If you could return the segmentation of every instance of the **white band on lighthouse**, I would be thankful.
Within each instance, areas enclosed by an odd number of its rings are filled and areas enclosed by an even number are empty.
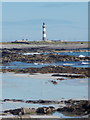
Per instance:
[[[46,28],[43,28],[43,31],[46,31]]]
[[[46,38],[46,34],[45,34],[42,36]]]

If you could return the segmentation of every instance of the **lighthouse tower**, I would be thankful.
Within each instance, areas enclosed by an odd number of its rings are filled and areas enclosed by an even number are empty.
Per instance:
[[[42,28],[42,40],[45,41],[46,41],[46,27],[45,23],[43,23]]]

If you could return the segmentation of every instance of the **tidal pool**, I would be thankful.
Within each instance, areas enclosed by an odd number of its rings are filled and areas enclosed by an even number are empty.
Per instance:
[[[0,69],[20,69],[32,67],[35,68],[39,68],[47,66],[55,66],[53,65],[58,66],[62,65],[61,66],[63,65],[64,66],[79,67],[85,68],[90,67],[90,61],[67,61],[63,62],[63,61],[52,63],[29,63],[17,61],[13,61],[15,62],[12,62],[5,64],[1,66],[0,65]]]
[[[57,85],[52,84],[51,81],[51,80],[55,80],[59,77],[52,77],[51,74],[37,74],[33,75],[27,74],[23,74],[5,73],[1,73],[2,75],[2,99],[8,98],[15,99],[25,99],[23,100],[31,99],[35,100],[37,99],[60,100],[61,98],[70,99],[79,99],[88,98],[88,80],[87,78],[81,79],[73,79],[65,78],[67,79],[62,81],[58,80],[57,81]]]

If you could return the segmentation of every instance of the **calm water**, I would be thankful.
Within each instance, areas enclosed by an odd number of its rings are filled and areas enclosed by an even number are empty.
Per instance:
[[[61,53],[56,53],[59,54],[64,55],[77,56],[83,55],[84,56],[90,56],[90,52],[63,52]]]
[[[62,62],[62,61],[54,63],[29,63],[17,61],[13,61],[15,62],[11,62],[6,64],[2,66],[0,66],[0,69],[5,69],[3,68],[8,69],[20,69],[25,68],[34,67],[38,68],[47,66],[52,65],[57,65],[55,66],[60,65],[68,66],[77,67],[84,67],[82,68],[90,67],[90,61],[68,61]],[[61,53],[56,53],[54,54],[68,55],[77,56],[81,55],[85,56],[89,56],[89,52],[63,52]],[[41,54],[41,53],[24,53],[22,54],[26,55]],[[51,54],[49,53],[42,53],[44,54]]]
[[[0,99],[13,99],[34,100],[42,99],[51,100],[61,100],[62,98],[67,99],[88,99],[88,79],[70,79],[62,81],[56,80],[58,78],[56,77],[51,77],[51,74],[39,74],[33,75],[27,74],[23,74],[5,73],[0,73],[0,77],[2,78],[0,81],[0,87],[2,88],[0,92],[2,95]],[[73,61],[60,62],[49,64],[45,64],[29,63],[19,62],[15,61],[8,64],[5,64],[7,65],[2,67],[5,68],[15,68],[13,69],[19,68],[36,67],[41,67],[49,65],[63,65],[67,66],[67,65],[75,67],[88,67],[90,62],[90,61],[75,62]],[[58,105],[43,105],[37,104],[19,103],[20,102],[16,103],[8,102],[4,103],[0,102],[0,107],[4,108],[3,109],[3,110],[8,109],[12,109],[22,107],[35,107],[35,108],[43,106],[53,106],[58,107]],[[56,113],[53,114],[65,118],[65,115],[56,112]],[[57,81],[58,84],[56,86],[49,81],[54,80]],[[66,77],[65,79],[67,79]]]
[[[19,69],[33,67],[34,68],[38,68],[47,66],[51,65],[51,66],[55,65],[56,66],[61,65],[66,66],[79,67],[85,68],[90,67],[90,61],[67,61],[63,62],[59,61],[61,62],[51,63],[45,63],[47,64],[43,63],[39,64],[41,63],[28,63],[16,61],[14,62],[13,62],[6,64],[2,66],[0,66],[0,68],[5,69]]]
[[[43,53],[39,53],[35,52],[37,53],[23,53],[23,55],[28,55],[41,54],[46,54],[44,55],[51,54],[55,54],[64,55],[77,56],[83,55],[84,56],[90,56],[90,52],[59,52],[61,53],[57,52],[52,52],[54,53],[47,52]]]
[[[58,100],[62,99],[63,98],[68,99],[72,98],[73,99],[87,99],[88,97],[88,80],[86,79],[70,79],[62,81],[57,81],[58,83],[59,84],[55,85],[50,82],[50,80],[54,80],[58,79],[55,77],[51,77],[51,74],[39,74],[35,75],[23,74],[5,73],[3,73],[2,76],[2,99],[8,98],[13,99],[21,99],[26,100],[31,99],[36,100],[41,99]]]

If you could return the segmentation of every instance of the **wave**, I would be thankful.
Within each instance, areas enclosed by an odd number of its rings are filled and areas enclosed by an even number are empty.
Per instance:
[[[79,57],[86,57],[83,55],[79,55]]]
[[[43,63],[34,63],[34,65],[43,65]]]
[[[38,52],[34,53],[23,53],[23,55],[31,55],[40,54],[42,53],[36,53]]]
[[[81,64],[86,65],[86,64],[90,64],[90,63],[86,62],[82,62]]]
[[[65,65],[73,65],[75,64],[67,63],[62,64]]]

